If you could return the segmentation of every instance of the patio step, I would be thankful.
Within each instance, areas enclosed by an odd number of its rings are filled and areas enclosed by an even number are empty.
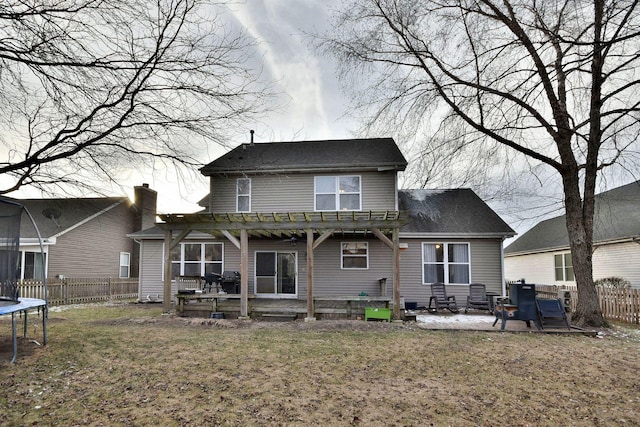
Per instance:
[[[270,312],[268,313],[262,313],[261,315],[261,319],[267,321],[292,321],[296,320],[297,316],[297,314],[293,313],[284,313]]]

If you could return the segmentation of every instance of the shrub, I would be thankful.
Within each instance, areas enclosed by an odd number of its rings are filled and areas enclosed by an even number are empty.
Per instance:
[[[611,276],[613,277],[608,277],[599,279],[594,282],[596,286],[607,288],[620,289],[630,289],[631,285],[629,281],[621,277]]]

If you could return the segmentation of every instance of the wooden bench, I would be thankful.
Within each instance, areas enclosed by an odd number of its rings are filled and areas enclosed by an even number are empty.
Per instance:
[[[347,318],[351,318],[353,311],[353,302],[360,302],[368,303],[373,302],[381,302],[385,304],[385,309],[389,309],[391,298],[387,297],[357,296],[322,296],[318,297],[314,297],[314,302],[320,301],[339,302],[346,302],[346,309],[316,308],[315,313],[346,313]]]

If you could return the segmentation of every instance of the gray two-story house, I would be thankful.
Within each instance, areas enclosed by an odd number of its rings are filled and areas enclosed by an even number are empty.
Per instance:
[[[468,293],[468,284],[475,282],[484,283],[490,291],[503,293],[502,242],[515,233],[470,189],[442,190],[398,190],[398,174],[406,168],[407,162],[392,138],[242,144],[202,168],[201,172],[210,179],[210,193],[203,201],[204,211],[192,214],[165,214],[155,227],[130,235],[141,243],[140,300],[156,295],[167,304],[177,291],[174,277],[238,271],[240,278],[240,316],[249,316],[247,300],[251,298],[306,300],[307,318],[315,318],[314,298],[346,297],[364,294],[389,298],[397,316],[401,298],[424,306],[429,299],[431,282],[444,282],[461,303]]]

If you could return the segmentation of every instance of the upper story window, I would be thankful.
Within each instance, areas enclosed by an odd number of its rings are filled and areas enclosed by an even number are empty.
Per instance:
[[[238,178],[236,183],[237,195],[237,203],[236,212],[251,212],[251,178]]]
[[[360,176],[315,176],[315,211],[336,211],[341,210],[356,211],[361,210],[361,181]]]
[[[343,242],[341,245],[341,269],[368,269],[368,242]]]
[[[573,269],[571,253],[555,254],[554,256],[555,274],[555,281],[574,281],[574,273]]]
[[[447,284],[470,284],[470,267],[469,244],[465,243],[423,243],[423,283],[427,284],[439,282]]]

